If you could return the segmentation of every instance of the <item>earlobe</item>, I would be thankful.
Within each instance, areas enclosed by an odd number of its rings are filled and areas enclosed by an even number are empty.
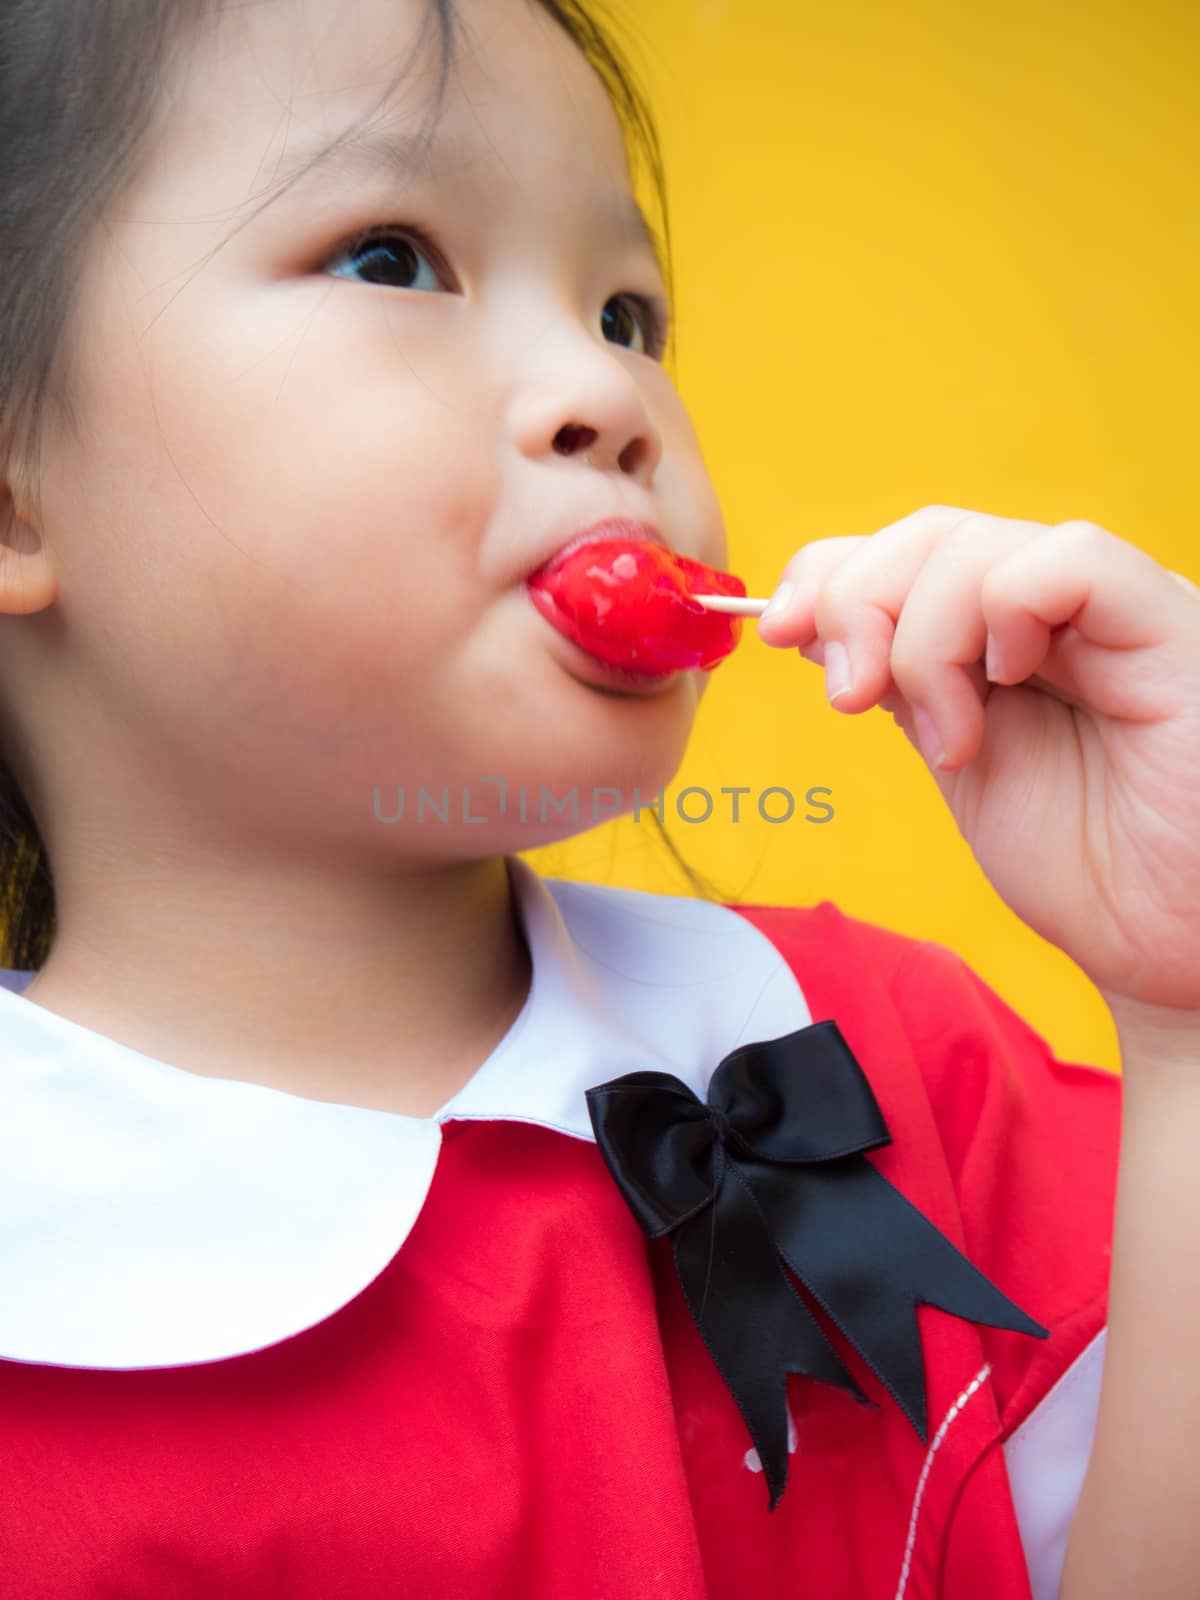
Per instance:
[[[0,614],[29,614],[45,609],[57,596],[57,581],[48,544],[40,531],[22,518],[14,500],[10,484],[0,478]]]

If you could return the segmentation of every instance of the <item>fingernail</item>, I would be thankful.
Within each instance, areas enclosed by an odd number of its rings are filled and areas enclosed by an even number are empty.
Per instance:
[[[929,714],[921,708],[913,706],[914,718],[919,744],[926,759],[933,768],[939,768],[945,756],[941,740],[936,726]]]
[[[838,641],[826,641],[825,652],[826,692],[829,700],[833,701],[852,687],[852,678],[849,657],[845,645]]]
[[[795,592],[795,584],[785,580],[772,595],[759,620],[765,620],[778,614],[786,608]]]

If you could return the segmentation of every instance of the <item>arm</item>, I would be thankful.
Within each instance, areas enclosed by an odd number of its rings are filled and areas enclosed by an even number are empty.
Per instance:
[[[1058,1600],[1128,1600],[1137,1594],[1159,1600],[1194,1600],[1200,1592],[1200,1013],[1144,1006],[1106,995],[1116,1021],[1124,1071],[1121,1146],[1111,1268],[1107,1348],[1094,1444],[1068,1543]]]

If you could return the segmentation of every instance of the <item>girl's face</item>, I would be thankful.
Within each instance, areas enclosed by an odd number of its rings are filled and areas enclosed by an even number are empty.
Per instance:
[[[445,104],[424,169],[400,169],[394,152],[422,128],[437,85],[434,21],[409,72],[364,139],[317,167],[247,222],[274,182],[372,106],[421,34],[425,0],[271,0],[221,11],[183,55],[138,179],[92,236],[72,339],[84,444],[48,434],[42,533],[54,565],[58,619],[21,640],[39,711],[16,709],[48,782],[51,834],[65,807],[106,806],[157,842],[216,835],[270,850],[338,841],[366,857],[381,850],[455,859],[524,848],[589,827],[594,785],[649,801],[679,766],[706,675],[686,672],[649,695],[599,688],[525,596],[523,579],[577,532],[612,514],[650,521],[679,552],[720,567],[727,558],[720,511],[683,403],[654,353],[653,328],[631,297],[664,294],[651,247],[638,233],[620,127],[600,82],[565,34],[532,0],[465,0]],[[415,820],[417,785],[450,797],[450,821]],[[541,786],[559,798],[578,785],[581,821],[551,806],[539,827]],[[406,788],[405,822],[381,828],[372,803],[378,785],[383,816]],[[393,158],[367,149],[374,129],[392,140]],[[528,790],[526,821],[517,817],[518,787]]]

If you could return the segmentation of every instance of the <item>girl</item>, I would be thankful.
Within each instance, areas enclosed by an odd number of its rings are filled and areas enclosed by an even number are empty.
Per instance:
[[[1200,841],[1192,784],[1200,761],[1200,599],[1192,585],[1090,523],[1043,526],[929,506],[866,538],[819,540],[789,561],[761,637],[823,661],[840,710],[885,706],[927,753],[941,792],[1000,895],[1099,985],[1120,1029],[1124,1078],[1062,1061],[950,951],[819,907],[733,905],[541,879],[516,853],[578,829],[570,814],[513,797],[606,787],[630,810],[679,768],[705,678],[622,679],[554,630],[531,604],[524,580],[579,533],[616,516],[693,559],[723,565],[725,532],[693,429],[664,367],[667,265],[634,202],[624,130],[647,131],[616,56],[582,5],[547,0],[275,0],[240,8],[193,0],[1,0],[0,656],[12,947],[0,1004],[0,1419],[6,1448],[0,1543],[5,1592],[23,1600],[352,1600],[388,1596],[983,1600],[1191,1594],[1190,1448],[1200,1401],[1184,1348],[1200,1310],[1194,1144],[1200,1121]],[[471,801],[422,816],[419,791]]]

